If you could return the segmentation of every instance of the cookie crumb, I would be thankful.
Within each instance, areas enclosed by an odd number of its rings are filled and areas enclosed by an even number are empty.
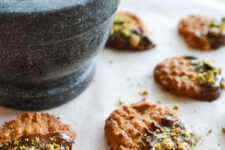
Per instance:
[[[157,104],[161,104],[163,103],[159,100],[158,99]]]
[[[222,127],[222,131],[225,135],[225,127]]]
[[[173,108],[173,110],[179,110],[180,108],[180,106],[176,104]]]
[[[148,91],[144,91],[142,92],[139,93],[144,96],[148,95]]]
[[[207,136],[209,136],[213,131],[211,128],[206,135]]]
[[[192,140],[194,146],[196,146],[201,140],[202,142],[202,136],[197,136],[196,134],[192,133],[190,133],[190,136]]]

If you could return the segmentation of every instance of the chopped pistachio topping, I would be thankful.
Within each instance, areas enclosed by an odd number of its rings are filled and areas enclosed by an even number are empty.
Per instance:
[[[179,105],[175,105],[173,108],[173,110],[179,110],[180,108],[180,106]]]
[[[206,79],[204,75],[200,73],[199,73],[196,79],[196,81],[198,81],[201,85],[206,83]]]
[[[54,150],[54,146],[51,144],[50,144],[46,146],[46,150]]]
[[[117,24],[122,24],[124,21],[123,17],[118,15],[116,15],[114,19],[114,23]]]
[[[191,138],[193,137],[197,137],[190,133],[185,132],[184,128],[183,127],[178,125],[175,123],[174,125],[168,128],[167,126],[161,127],[158,128],[153,131],[147,131],[144,135],[144,139],[147,145],[150,141],[154,141],[150,144],[153,144],[151,149],[148,150],[176,150],[174,149],[181,150],[191,150],[192,148],[192,140],[196,140]],[[193,142],[193,144],[197,143],[198,142]]]
[[[139,44],[141,40],[141,36],[138,35],[133,33],[133,35],[132,33],[129,40],[130,44],[134,47],[137,47]]]
[[[191,79],[198,82],[199,84],[204,85],[208,83],[208,84],[212,85],[216,85],[220,84],[220,87],[223,89],[225,89],[225,82],[219,77],[218,76],[222,74],[222,69],[216,69],[214,63],[214,61],[203,60],[199,60],[192,63],[195,67],[198,72],[198,75]]]
[[[23,137],[16,140],[13,140],[5,144],[0,146],[0,147],[3,146],[4,150],[37,150],[43,149],[48,150],[70,150],[70,148],[69,146],[65,146],[63,145],[67,143],[63,143],[66,141],[62,141],[62,142],[57,144],[55,143],[52,144],[50,141],[50,144],[48,140],[46,141],[39,137],[41,136],[38,135],[33,137],[33,135],[30,137]],[[54,142],[55,138],[55,136],[51,136],[53,137],[49,137],[49,140],[53,142]],[[51,140],[52,139],[54,140]]]
[[[212,69],[215,67],[215,62],[211,60],[212,61],[208,60],[203,60],[204,65]]]
[[[112,36],[114,33],[120,32],[124,37],[130,37],[131,33],[131,32],[134,28],[134,25],[129,22],[124,21],[124,18],[122,16],[118,15],[116,15],[114,19],[114,23],[111,33]]]
[[[214,85],[215,84],[216,84],[215,76],[213,71],[208,71],[206,74],[206,79],[209,83]]]
[[[131,31],[127,29],[122,29],[121,32],[122,35],[126,37],[130,37],[131,33]]]
[[[174,147],[174,143],[171,139],[167,138],[168,139],[164,139],[162,142],[162,143],[163,148],[169,149],[169,150],[173,148]]]
[[[160,144],[156,144],[155,147],[157,150],[162,150],[162,148]]]
[[[125,100],[123,99],[119,99],[119,105],[123,105],[125,102]]]
[[[119,33],[128,40],[131,46],[136,47],[138,46],[142,38],[142,37],[146,36],[142,33],[142,30],[138,26],[133,23],[129,21],[127,21],[122,17],[124,16],[116,15],[114,19],[114,23],[113,27],[111,31],[111,35],[114,35],[115,33]]]
[[[187,139],[189,136],[190,135],[186,132],[184,132],[183,134]]]
[[[225,80],[223,78],[222,81],[220,82],[220,86],[224,91],[225,89]]]
[[[225,19],[223,18],[221,19],[216,19],[212,21],[209,29],[209,32],[215,34],[213,35],[217,35],[224,34],[225,30]]]
[[[195,133],[190,133],[190,136],[192,140],[194,146],[196,146],[199,142],[201,140],[201,136],[199,136],[199,137],[194,134]]]
[[[71,149],[67,146],[66,145],[65,150],[69,150]]]

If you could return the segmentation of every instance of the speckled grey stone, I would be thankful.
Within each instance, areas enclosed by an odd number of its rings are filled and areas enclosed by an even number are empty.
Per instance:
[[[82,92],[88,85],[92,79],[95,66],[95,57],[99,50],[103,48],[107,39],[113,19],[113,15],[118,5],[118,0],[1,0],[0,3],[0,105],[18,109],[29,110],[46,109],[60,105],[71,100]]]

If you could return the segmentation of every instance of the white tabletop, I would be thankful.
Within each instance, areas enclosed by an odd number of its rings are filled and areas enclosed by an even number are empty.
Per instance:
[[[220,16],[225,15],[225,1],[207,0],[122,0],[120,9],[133,12],[139,15],[144,21],[151,32],[151,38],[158,44],[156,48],[148,51],[140,52],[121,52],[108,49],[103,50],[98,57],[98,61],[96,73],[92,83],[80,96],[73,101],[57,108],[45,111],[60,117],[66,123],[71,125],[77,131],[77,139],[73,149],[80,150],[109,150],[104,134],[104,126],[105,120],[113,110],[119,107],[118,102],[120,98],[124,99],[126,104],[138,101],[144,97],[139,94],[140,91],[149,91],[147,97],[149,101],[154,103],[158,100],[162,101],[161,106],[173,106],[176,104],[182,106],[178,112],[182,120],[185,124],[188,130],[202,136],[204,140],[197,146],[199,150],[225,150],[225,134],[221,132],[221,127],[225,125],[225,93],[219,99],[213,102],[202,102],[183,97],[173,96],[164,92],[154,81],[152,77],[154,67],[160,61],[168,57],[184,55],[193,55],[202,58],[212,59],[216,60],[217,65],[225,71],[225,47],[215,51],[205,52],[194,50],[186,46],[177,33],[177,25],[180,19],[190,14],[205,14],[215,16]],[[22,112],[0,107],[0,125],[9,120],[15,118],[16,114]],[[214,131],[208,136],[205,135],[211,128]]]

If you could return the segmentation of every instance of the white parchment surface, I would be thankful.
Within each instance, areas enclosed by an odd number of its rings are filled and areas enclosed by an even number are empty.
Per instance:
[[[45,111],[60,117],[66,123],[71,125],[77,131],[77,139],[73,149],[80,150],[109,150],[104,134],[104,126],[105,120],[113,110],[119,107],[118,102],[119,98],[125,99],[125,105],[138,101],[144,97],[138,93],[145,90],[150,94],[147,95],[148,101],[155,103],[161,99],[163,107],[167,105],[172,107],[176,104],[182,106],[178,112],[182,120],[185,124],[188,130],[204,137],[197,148],[200,150],[225,150],[225,134],[221,132],[221,127],[225,125],[225,91],[218,100],[210,103],[197,101],[188,98],[170,95],[162,91],[160,87],[155,83],[152,77],[154,67],[160,61],[168,57],[184,55],[193,55],[202,58],[212,59],[216,60],[217,65],[225,71],[225,47],[215,51],[208,52],[204,52],[192,49],[186,46],[177,33],[177,25],[180,19],[190,14],[203,14],[215,16],[220,16],[225,15],[225,1],[207,0],[122,0],[120,10],[131,11],[137,14],[143,19],[151,33],[151,37],[158,46],[154,49],[142,52],[129,52],[113,51],[109,49],[105,49],[99,54],[96,73],[94,79],[89,87],[75,100],[57,108]],[[21,113],[21,111],[17,111],[2,107],[0,107],[0,126],[6,121],[15,118],[17,113]],[[211,134],[206,137],[206,133],[211,129],[213,130]]]

